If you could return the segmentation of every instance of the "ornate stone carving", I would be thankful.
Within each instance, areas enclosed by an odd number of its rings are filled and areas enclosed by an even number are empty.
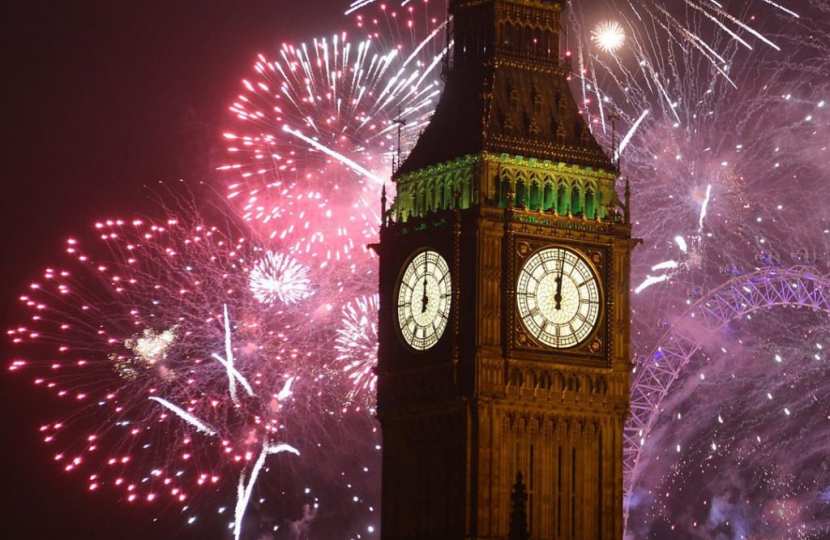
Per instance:
[[[456,540],[474,536],[494,540],[508,537],[511,486],[520,471],[527,487],[528,526],[534,539],[622,540],[622,488],[618,484],[623,424],[628,405],[628,271],[631,225],[617,217],[616,167],[600,148],[580,116],[557,53],[564,0],[450,0],[456,44],[446,87],[432,121],[406,163],[396,172],[397,196],[379,242],[381,297],[378,412],[384,436],[384,504],[382,540],[429,537]],[[582,252],[596,269],[605,301],[599,330],[573,349],[551,350],[535,342],[515,316],[518,267],[539,248],[561,244]],[[415,355],[401,343],[392,324],[396,281],[404,260],[426,245],[443,253],[452,264],[454,292],[449,336],[427,353]]]

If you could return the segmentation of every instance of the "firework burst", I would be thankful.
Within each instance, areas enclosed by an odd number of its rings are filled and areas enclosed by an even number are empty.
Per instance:
[[[20,299],[29,314],[28,322],[7,331],[18,352],[9,369],[30,374],[36,386],[51,391],[65,403],[67,415],[40,428],[44,442],[56,448],[54,456],[67,473],[84,475],[91,491],[119,489],[128,503],[151,502],[168,497],[181,504],[193,520],[202,499],[221,504],[237,492],[233,532],[238,539],[252,493],[268,493],[256,481],[275,462],[297,471],[295,480],[283,478],[282,491],[302,479],[306,446],[318,453],[329,441],[321,435],[337,433],[349,381],[332,376],[335,355],[328,352],[330,317],[339,311],[333,296],[342,286],[336,279],[311,275],[308,269],[286,255],[263,250],[240,237],[207,225],[193,216],[186,219],[111,221],[97,223],[98,245],[72,238],[66,244],[67,265],[48,268]],[[286,309],[262,304],[261,298],[283,302]],[[317,455],[313,468],[334,466]]]
[[[301,469],[304,477],[347,478],[339,498],[373,509],[378,493],[356,493],[352,486],[377,463],[377,443],[363,419],[355,431],[334,431],[350,401],[372,402],[374,350],[371,287],[373,262],[363,246],[375,238],[378,218],[373,202],[397,152],[398,118],[405,117],[404,147],[424,125],[439,90],[436,72],[443,46],[439,24],[431,17],[422,31],[399,23],[388,39],[384,26],[409,19],[386,10],[376,20],[367,16],[369,2],[358,3],[363,42],[334,37],[279,49],[274,60],[261,56],[232,109],[236,124],[225,135],[230,151],[228,199],[253,228],[255,234],[230,234],[196,220],[104,222],[97,225],[99,249],[77,240],[67,242],[68,264],[46,270],[21,298],[28,320],[7,332],[18,348],[10,370],[31,375],[35,385],[59,396],[68,415],[42,427],[43,441],[56,447],[54,458],[68,473],[83,474],[91,490],[114,489],[131,503],[169,497],[191,510],[192,502],[225,486],[237,511],[232,528],[238,537],[246,509],[264,498],[254,497],[270,464]],[[626,47],[611,56],[586,41],[577,44],[583,110],[598,136],[611,145],[610,109],[617,113],[626,132],[618,149],[633,183],[638,230],[649,246],[635,258],[635,347],[649,351],[666,326],[716,283],[754,267],[799,262],[823,266],[827,256],[827,105],[830,101],[827,1],[810,2],[810,16],[801,17],[781,3],[761,3],[772,30],[761,33],[742,2],[720,4],[690,0],[678,4],[639,0],[608,3],[626,36]],[[641,537],[662,538],[659,520],[678,515],[671,527],[695,531],[678,487],[691,474],[759,432],[772,413],[730,421],[703,398],[688,415],[680,396],[666,408],[695,420],[661,430],[678,436],[648,443],[690,457],[655,475],[648,485],[670,497],[642,498],[633,513]],[[775,350],[761,339],[751,346],[738,337],[708,351],[704,360],[719,358],[717,381],[729,381],[747,358],[785,365],[788,358],[818,362],[789,371],[823,382],[820,360],[825,321],[760,319],[760,331],[736,326],[734,335],[799,337]],[[724,404],[732,410],[750,410],[764,400],[782,404],[770,428],[777,432],[785,415],[808,408],[803,397],[827,395],[820,386],[799,392],[788,384],[770,383],[767,393],[734,391],[747,399]],[[791,505],[768,502],[757,520],[774,514],[784,523],[768,535],[807,538]],[[287,277],[272,263],[257,280],[270,305],[254,295],[252,276],[271,253],[308,270]],[[820,424],[798,435],[804,448],[826,446]],[[769,471],[779,496],[786,499],[792,471]],[[360,458],[342,469],[324,465],[338,450]],[[713,475],[704,486],[709,496],[736,479]],[[576,5],[572,21],[580,28],[597,24]],[[719,498],[717,508],[739,518],[742,511]],[[686,451],[698,438],[716,447]],[[668,452],[659,450],[653,463],[669,464]],[[711,539],[719,530],[714,520],[702,535]],[[769,451],[769,464],[787,457]],[[290,479],[273,480],[283,492]]]
[[[284,45],[273,60],[260,55],[255,66],[255,76],[243,82],[245,91],[230,108],[237,122],[225,135],[233,163],[220,168],[232,177],[227,196],[259,235],[281,245],[286,252],[307,254],[318,266],[370,257],[364,246],[375,238],[380,217],[376,202],[381,185],[390,174],[393,158],[397,155],[399,138],[405,144],[424,126],[440,91],[436,70],[441,58],[438,34],[434,29],[424,31],[424,36],[413,48],[400,44],[388,46],[377,28],[360,41],[349,41],[344,34],[296,46]]]
[[[343,372],[351,382],[352,386],[348,394],[349,399],[361,401],[371,406],[374,402],[377,378],[374,369],[377,363],[377,317],[379,302],[378,294],[358,298],[346,305],[343,309],[343,314],[341,326],[337,331],[335,346],[337,354],[337,359],[341,364]]]
[[[811,15],[802,17],[769,3],[763,10],[765,17],[748,17],[747,3],[724,3],[714,20],[688,2],[682,14],[666,4],[660,17],[641,9],[651,23],[626,14],[629,7],[658,6],[653,2],[620,3],[620,21],[628,35],[627,46],[619,53],[591,52],[591,42],[579,43],[583,108],[597,136],[610,147],[616,142],[624,173],[631,177],[636,233],[647,241],[633,261],[633,331],[639,371],[668,328],[695,326],[680,316],[721,284],[761,268],[809,265],[824,273],[830,251],[829,222],[820,202],[830,195],[826,159],[829,138],[827,108],[830,85],[828,2],[820,1],[798,7]],[[815,436],[795,435],[787,419],[812,407],[825,407],[816,399],[808,405],[802,397],[826,383],[792,383],[790,392],[777,382],[781,372],[764,376],[754,362],[776,357],[796,359],[785,374],[811,373],[820,355],[826,320],[813,315],[779,317],[752,314],[727,326],[722,336],[692,332],[688,338],[704,346],[660,409],[665,411],[653,433],[643,434],[641,464],[633,480],[629,532],[638,538],[659,538],[684,530],[685,538],[772,537],[824,538],[828,529],[826,514],[811,511],[820,505],[816,485],[830,482],[824,473],[810,479],[785,468],[767,467],[755,455],[765,455],[768,462],[797,462],[805,470],[815,470],[809,461],[780,456],[765,441],[780,440],[771,430],[803,438],[808,448],[827,434],[818,429]],[[591,19],[577,7],[574,23],[584,28]],[[735,20],[753,21],[755,33],[736,25]],[[736,487],[743,494],[740,506],[728,492]],[[771,508],[781,508],[780,518],[766,520]],[[782,493],[790,493],[794,504],[781,504]],[[742,375],[753,381],[741,388]]]
[[[259,260],[254,265],[249,278],[250,288],[257,300],[266,304],[272,304],[278,301],[285,304],[292,304],[303,300],[313,294],[310,288],[309,269],[290,256],[269,251]]]
[[[617,21],[603,21],[596,26],[592,33],[593,40],[597,47],[603,51],[609,53],[613,53],[619,50],[625,43],[626,34],[623,28]]]

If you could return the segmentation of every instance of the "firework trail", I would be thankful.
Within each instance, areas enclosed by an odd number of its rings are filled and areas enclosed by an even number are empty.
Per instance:
[[[401,13],[400,20],[385,10],[382,19],[365,20],[359,15],[357,25],[364,38],[350,41],[345,33],[297,45],[283,45],[272,60],[261,54],[254,67],[255,75],[243,81],[244,92],[230,108],[236,122],[225,132],[232,162],[219,168],[229,178],[228,199],[261,237],[317,267],[340,263],[358,264],[370,256],[365,246],[375,240],[380,219],[377,202],[382,184],[391,176],[392,161],[398,157],[399,134],[403,151],[410,146],[434,109],[440,90],[438,70],[443,51],[442,21],[417,17],[412,9]]]
[[[364,41],[348,41],[342,36],[279,49],[276,60],[261,57],[232,110],[237,122],[226,133],[232,160],[222,168],[230,186],[226,195],[254,233],[226,233],[195,220],[104,222],[97,227],[101,248],[70,240],[66,268],[50,268],[21,299],[29,319],[8,332],[19,348],[10,370],[25,373],[66,402],[67,417],[42,427],[44,442],[60,447],[54,457],[68,472],[85,471],[91,490],[119,488],[127,501],[152,501],[165,494],[189,508],[196,498],[215,499],[215,486],[227,486],[236,517],[230,528],[239,537],[253,508],[266,512],[264,476],[272,463],[281,473],[271,481],[287,492],[305,482],[328,486],[325,495],[309,504],[359,503],[358,517],[331,519],[326,538],[376,525],[377,489],[354,486],[377,483],[377,438],[366,419],[341,416],[350,403],[371,404],[373,260],[363,246],[376,237],[378,178],[387,178],[397,150],[397,118],[406,117],[403,142],[411,141],[426,121],[440,91],[436,72],[444,45],[439,21],[418,16],[415,31],[388,10],[370,21],[368,2],[356,6]],[[768,23],[747,29],[748,4],[685,1],[681,9],[656,1],[614,2],[600,19],[576,7],[572,20],[578,30],[617,14],[626,42],[613,53],[596,51],[588,40],[576,44],[584,109],[597,135],[608,143],[611,109],[620,116],[622,170],[632,178],[638,233],[648,241],[633,265],[637,285],[657,277],[635,297],[635,347],[646,352],[686,306],[731,275],[759,266],[799,262],[823,266],[827,261],[827,119],[830,7],[817,0],[794,11],[784,3],[756,3]],[[815,473],[811,484],[793,468],[762,468],[758,461],[785,463],[787,458],[772,445],[795,439],[805,448],[827,447],[818,420],[806,434],[761,405],[772,400],[787,418],[812,411],[816,420],[827,416],[822,364],[826,322],[806,317],[760,318],[703,352],[704,380],[727,384],[743,365],[754,391],[737,389],[718,405],[714,397],[681,390],[666,407],[687,420],[658,428],[650,444],[641,493],[631,521],[643,538],[664,538],[668,527],[691,532],[689,538],[738,537],[742,534],[821,538],[822,518],[816,510],[830,483],[821,460],[811,452],[794,462]],[[740,508],[724,487],[735,477],[721,473],[692,477],[703,467],[724,467],[746,441],[759,437],[771,444],[744,461],[743,493],[752,493],[752,512]],[[794,366],[775,382],[754,360]],[[267,258],[280,255],[297,263],[290,272]],[[775,513],[776,526],[760,531],[757,524]],[[346,466],[325,466],[345,453],[352,459]],[[723,515],[742,528],[722,532]],[[683,499],[688,492],[707,494],[705,499]],[[284,477],[298,467],[303,481]],[[693,526],[702,513],[707,528]]]
[[[782,50],[766,46],[750,51],[695,9],[665,13],[661,3],[644,1],[607,3],[620,11],[619,23],[627,32],[628,43],[616,53],[605,53],[586,39],[576,44],[583,71],[578,85],[583,93],[583,111],[591,120],[596,135],[611,147],[610,110],[622,117],[619,133],[626,132],[618,151],[624,173],[631,177],[639,229],[637,233],[646,239],[647,251],[634,259],[639,293],[659,284],[682,281],[687,295],[669,311],[682,312],[689,298],[733,275],[761,265],[789,261],[816,262],[826,253],[825,226],[819,195],[826,193],[826,172],[821,165],[827,142],[826,103],[827,74],[830,70],[827,54],[826,2],[813,2],[805,11],[811,17],[797,17],[778,6],[763,9],[765,24],[759,26]],[[572,22],[577,35],[585,35],[597,16],[575,4]],[[706,42],[719,58],[717,66],[682,38],[691,34]],[[733,2],[716,9],[754,21],[745,3]],[[650,302],[639,308],[663,307]]]
[[[679,316],[721,283],[759,268],[807,265],[826,271],[830,238],[827,207],[830,173],[827,169],[830,122],[827,106],[830,89],[830,5],[824,0],[799,4],[795,11],[782,4],[733,2],[721,5],[685,2],[683,9],[655,2],[613,2],[627,35],[626,44],[615,52],[603,52],[587,40],[577,44],[582,77],[578,81],[585,109],[597,136],[611,147],[610,110],[623,119],[614,127],[626,136],[621,158],[623,173],[631,178],[637,235],[647,240],[633,260],[634,345],[638,355],[649,355],[668,326],[692,324]],[[804,448],[825,446],[828,431],[810,418],[811,413],[826,418],[830,408],[822,398],[828,378],[820,375],[827,324],[826,316],[811,314],[793,316],[772,311],[729,325],[724,335],[694,334],[703,347],[662,405],[658,426],[647,435],[631,503],[629,533],[638,538],[741,538],[764,537],[825,538],[830,528],[823,502],[830,477],[814,453],[793,457],[794,443]],[[600,18],[575,4],[574,25],[591,29]],[[738,20],[753,22],[754,32],[734,22]],[[788,359],[782,367],[775,357]]]
[[[259,248],[242,235],[206,225],[197,215],[162,220],[107,221],[96,224],[97,242],[79,239],[67,240],[65,266],[48,268],[20,299],[28,314],[28,321],[8,331],[17,354],[9,370],[30,375],[36,386],[53,392],[64,402],[66,416],[41,428],[44,442],[56,447],[55,458],[67,472],[86,475],[90,491],[120,489],[126,501],[151,503],[166,496],[181,504],[193,524],[198,508],[216,504],[222,508],[239,486],[233,533],[238,540],[253,493],[274,491],[256,481],[273,464],[281,464],[281,492],[308,481],[307,470],[338,467],[328,439],[349,436],[338,431],[352,384],[335,366],[340,362],[331,349],[339,306],[336,297],[343,284],[327,273],[314,274],[282,254]],[[271,287],[251,286],[262,279],[273,280],[275,271],[281,281],[280,295]],[[299,456],[306,446],[316,463],[304,462]],[[265,288],[273,293],[264,304],[257,295]],[[340,502],[328,504],[332,512]]]
[[[380,451],[371,418],[350,410],[372,410],[374,381],[371,337],[354,334],[371,328],[347,315],[377,304],[360,299],[374,289],[374,261],[365,246],[377,235],[379,179],[389,177],[398,142],[398,118],[403,117],[402,144],[410,144],[430,113],[439,90],[436,80],[443,45],[438,21],[418,38],[419,26],[406,24],[406,33],[384,34],[375,20],[357,24],[366,37],[350,44],[341,36],[281,48],[278,60],[258,59],[255,78],[244,82],[246,92],[231,108],[242,131],[226,134],[234,161],[221,169],[232,181],[227,198],[252,228],[210,228],[193,212],[161,222],[146,220],[103,222],[97,225],[101,247],[74,240],[68,243],[69,269],[50,269],[22,300],[32,320],[8,332],[20,351],[10,369],[32,374],[37,385],[49,388],[67,401],[67,416],[43,428],[45,442],[61,447],[55,459],[68,463],[66,471],[88,470],[90,489],[122,488],[128,501],[153,501],[167,493],[183,505],[193,524],[198,508],[216,504],[222,513],[232,497],[235,519],[229,528],[236,538],[243,534],[253,505],[262,516],[270,514],[264,493],[310,506],[324,537],[377,526],[375,486]],[[368,347],[359,365],[333,346],[349,332]],[[281,472],[272,485],[260,479],[275,463]],[[321,495],[309,496],[309,485],[322,486]]]

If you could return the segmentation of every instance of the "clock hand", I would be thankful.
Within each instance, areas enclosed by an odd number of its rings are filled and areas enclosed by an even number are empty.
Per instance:
[[[428,267],[428,259],[425,254],[424,261],[424,290],[422,300],[422,313],[426,312],[429,300],[427,292]]]
[[[560,270],[559,274],[555,280],[556,282],[556,293],[554,297],[555,303],[555,309],[560,310],[562,309],[561,305],[562,299],[562,286],[564,270],[564,261],[563,259],[560,265]]]
[[[422,301],[422,313],[426,312],[429,301],[428,295],[427,292],[427,279],[425,276],[424,283],[424,289]]]

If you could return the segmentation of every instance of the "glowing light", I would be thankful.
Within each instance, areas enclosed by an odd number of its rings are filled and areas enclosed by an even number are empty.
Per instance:
[[[174,413],[186,422],[205,434],[212,436],[216,436],[216,430],[208,426],[203,422],[178,406],[164,399],[153,396],[149,398],[151,401],[155,401]]]
[[[337,359],[343,363],[343,372],[352,384],[348,397],[353,400],[359,398],[370,404],[373,400],[377,377],[374,372],[377,361],[377,315],[379,304],[378,295],[360,297],[346,305],[343,310],[343,322],[337,333],[335,348],[338,354]]]
[[[621,24],[616,21],[602,21],[592,31],[592,38],[597,47],[606,52],[613,53],[617,52],[625,43],[626,39],[626,34]]]
[[[232,332],[227,303],[223,307],[223,314],[225,354],[224,358],[215,353],[211,356],[218,361],[226,368],[228,375],[228,381],[229,395],[232,401],[238,405],[238,400],[236,390],[236,386],[237,382],[243,386],[249,396],[253,396],[254,392],[250,384],[245,377],[240,374],[238,370],[234,367],[234,358],[232,344]]]
[[[125,345],[128,349],[132,350],[139,359],[144,362],[151,365],[166,357],[167,352],[175,340],[178,327],[175,326],[158,334],[151,329],[145,329],[141,337],[136,338],[125,341]]]
[[[282,253],[276,253],[268,251],[260,260],[256,262],[250,275],[250,287],[256,299],[263,303],[272,304],[278,301],[285,304],[292,304],[307,298],[313,294],[310,288],[309,268],[290,256]]]
[[[669,280],[671,276],[667,274],[655,277],[651,276],[647,276],[645,280],[634,290],[635,294],[639,294],[643,291],[652,286],[661,283],[663,283]]]
[[[227,196],[244,220],[282,252],[323,267],[369,256],[365,246],[374,241],[380,219],[377,201],[379,187],[391,176],[393,161],[398,158],[398,132],[404,156],[428,122],[440,93],[444,19],[427,18],[425,23],[410,27],[387,11],[383,12],[384,29],[361,27],[367,38],[353,41],[340,34],[295,45],[285,43],[272,58],[259,55],[251,78],[243,81],[243,93],[230,107],[233,124],[225,133],[230,162],[218,168],[229,177]],[[400,46],[399,34],[411,36],[407,46]]]
[[[348,427],[339,423],[349,403],[342,394],[342,381],[329,375],[340,366],[332,346],[336,329],[315,324],[319,305],[308,302],[281,305],[280,309],[259,302],[250,287],[250,276],[267,251],[251,237],[210,226],[197,214],[183,208],[178,215],[139,223],[101,223],[93,233],[102,250],[77,237],[61,272],[46,270],[50,278],[39,288],[29,290],[21,302],[24,309],[38,315],[34,325],[44,331],[18,327],[9,333],[13,340],[22,335],[20,357],[10,365],[18,373],[31,373],[36,382],[59,397],[69,395],[65,420],[45,427],[44,442],[66,446],[59,452],[69,471],[83,466],[95,471],[90,490],[125,489],[128,502],[156,502],[166,495],[183,507],[197,507],[210,493],[188,493],[183,486],[216,485],[214,494],[237,484],[241,474],[249,494],[260,470],[245,466],[261,452],[270,455],[299,449],[267,442],[291,437],[295,426],[307,423],[321,427],[315,443]],[[348,302],[340,297],[342,275],[308,267],[308,278],[327,293],[326,303],[340,308]],[[362,286],[362,280],[352,279],[350,286]],[[39,307],[48,303],[48,313]]]

